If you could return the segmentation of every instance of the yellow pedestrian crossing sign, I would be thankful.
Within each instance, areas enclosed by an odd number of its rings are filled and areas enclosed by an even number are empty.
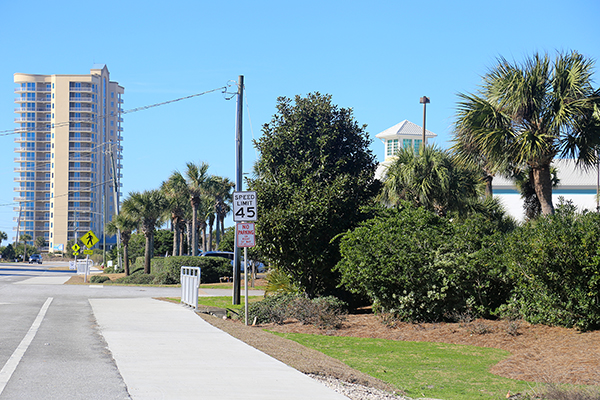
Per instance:
[[[78,252],[80,250],[80,246],[76,243],[72,246],[72,248],[74,252]]]
[[[91,249],[99,240],[91,230],[90,229],[81,239],[82,243],[89,249]]]

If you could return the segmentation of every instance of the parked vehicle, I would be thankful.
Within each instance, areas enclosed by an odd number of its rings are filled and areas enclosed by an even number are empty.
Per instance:
[[[39,254],[32,254],[29,258],[29,264],[35,263],[42,264],[42,256]]]
[[[226,258],[230,260],[233,266],[234,252],[216,251],[209,251],[201,254],[201,256]],[[249,260],[249,267],[253,262],[256,266],[256,272],[261,273],[265,272],[266,268],[264,264],[260,262],[252,261],[254,260]],[[243,255],[242,256],[241,264],[240,268],[242,272],[244,272],[244,268]]]
[[[202,256],[211,257],[215,257],[226,258],[230,260],[234,260],[234,253],[232,252],[218,251],[207,251],[200,255]]]

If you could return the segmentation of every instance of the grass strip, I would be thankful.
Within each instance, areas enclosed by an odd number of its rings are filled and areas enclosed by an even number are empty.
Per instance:
[[[239,305],[232,305],[232,296],[212,296],[208,297],[199,297],[198,301],[198,305],[209,307],[215,307],[219,308],[232,310],[238,312],[244,308],[245,304],[245,297],[241,296]],[[249,304],[255,303],[263,299],[263,296],[249,296]],[[166,299],[175,302],[180,302],[180,298],[170,298],[172,297]]]
[[[513,380],[494,375],[488,372],[493,365],[510,355],[507,351],[497,349],[439,343],[397,341],[381,339],[361,338],[274,332],[272,333],[295,341],[305,346],[322,352],[345,363],[355,369],[384,381],[402,390],[411,398],[423,397],[450,400],[495,399],[506,398],[507,393],[523,393],[536,385],[529,382]]]

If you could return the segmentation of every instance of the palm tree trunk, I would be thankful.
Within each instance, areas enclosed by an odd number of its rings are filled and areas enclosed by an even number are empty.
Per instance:
[[[192,221],[187,221],[186,227],[187,231],[187,241],[188,249],[187,254],[190,255],[191,253],[192,243],[191,241],[193,236],[192,231]]]
[[[146,232],[145,235],[145,240],[144,269],[144,273],[146,274],[150,274],[150,266],[152,250],[151,247],[152,243],[151,232]]]
[[[124,267],[125,276],[129,276],[130,274],[129,262],[128,251],[128,243],[124,243],[123,246]]]
[[[172,226],[174,234],[173,237],[173,244],[172,255],[175,256],[179,255],[178,253],[180,245],[180,225],[178,219],[179,218],[173,218],[172,221]]]
[[[212,251],[213,250],[212,246],[213,230],[214,221],[214,217],[215,216],[211,215],[208,220],[209,223],[208,224],[209,229],[208,234],[208,251]]]
[[[180,224],[180,237],[179,246],[180,244],[179,252],[179,256],[181,256],[186,253],[184,251],[185,237],[186,237],[184,231],[185,233],[186,227],[187,225],[185,221],[181,221]]]
[[[493,196],[493,185],[492,187],[493,176],[491,175],[487,175],[484,177],[485,187],[485,194],[486,198],[491,199]]]
[[[206,252],[207,250],[206,225],[205,221],[203,221],[200,228],[202,231],[202,246],[203,252]]]
[[[550,169],[550,164],[532,167],[534,183],[534,188],[542,209],[542,215],[550,215],[554,214],[554,209],[552,201],[552,181]]]
[[[192,249],[190,254],[193,256],[197,256],[198,254],[198,220],[197,215],[198,203],[194,201],[192,201]]]

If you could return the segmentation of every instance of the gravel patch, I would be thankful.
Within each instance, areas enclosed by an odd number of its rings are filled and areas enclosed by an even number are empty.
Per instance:
[[[342,380],[329,376],[311,374],[307,374],[312,378],[322,383],[326,386],[347,397],[352,400],[410,400],[406,397],[397,395],[378,389],[354,383],[345,382]]]

